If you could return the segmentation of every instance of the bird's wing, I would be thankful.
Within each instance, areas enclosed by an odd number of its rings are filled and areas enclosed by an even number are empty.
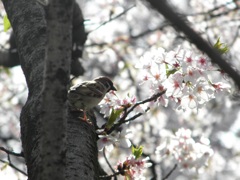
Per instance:
[[[103,95],[103,93],[101,85],[98,84],[94,81],[87,81],[89,82],[84,82],[78,85],[74,86],[70,89],[70,93],[72,91],[78,94],[81,94],[83,96],[89,96],[101,98]],[[81,91],[78,90],[81,89]]]

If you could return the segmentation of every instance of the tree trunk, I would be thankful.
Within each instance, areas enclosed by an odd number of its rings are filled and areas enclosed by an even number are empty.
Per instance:
[[[67,179],[71,180],[78,179],[98,179],[99,167],[97,159],[97,153],[96,136],[94,127],[87,123],[80,121],[79,117],[83,115],[79,112],[69,112],[66,105],[67,85],[69,77],[71,53],[70,52],[72,48],[71,39],[72,21],[70,11],[66,11],[68,6],[72,10],[72,4],[76,5],[75,1],[71,2],[67,0],[56,0],[57,3],[66,3],[65,8],[57,6],[56,10],[46,13],[43,6],[37,2],[32,0],[20,0],[16,1],[10,0],[3,0],[4,5],[13,29],[19,55],[21,66],[25,76],[29,92],[27,101],[22,110],[20,119],[22,144],[25,158],[28,170],[28,177],[30,180],[43,179]],[[85,39],[85,34],[78,34],[84,36]]]
[[[40,155],[41,159],[40,170],[40,177],[37,179],[44,180],[50,180],[55,179],[60,180],[64,180],[66,159],[66,134],[67,112],[67,87],[70,75],[70,71],[72,36],[71,26],[73,9],[73,0],[50,0],[46,10],[47,28],[47,48],[44,63],[43,86],[41,97],[41,111],[42,109],[40,120]]]

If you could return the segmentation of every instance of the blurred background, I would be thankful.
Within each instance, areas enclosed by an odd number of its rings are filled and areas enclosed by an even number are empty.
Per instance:
[[[101,75],[111,77],[117,87],[119,97],[124,98],[129,94],[137,97],[137,101],[143,100],[150,96],[148,86],[139,86],[141,79],[140,71],[134,67],[139,63],[139,58],[152,49],[161,47],[169,51],[180,48],[196,53],[200,53],[194,45],[190,43],[183,33],[176,31],[168,21],[156,11],[152,10],[146,2],[130,0],[126,1],[122,0],[77,0],[84,16],[85,29],[88,34],[82,56],[78,58],[85,71],[83,75],[76,78],[73,83],[89,80]],[[156,147],[170,134],[182,127],[191,129],[193,137],[198,138],[202,136],[209,138],[214,153],[204,171],[198,173],[176,169],[168,179],[182,180],[187,179],[209,179],[224,180],[240,179],[240,115],[239,111],[240,103],[239,94],[232,82],[231,94],[220,96],[210,101],[196,113],[192,111],[180,112],[173,110],[170,103],[169,107],[155,106],[150,111],[128,125],[133,134],[132,140],[135,145],[144,145],[144,153],[154,160],[157,177],[162,178],[173,168],[174,162],[170,159],[157,158],[154,154]],[[169,0],[170,4],[187,23],[213,46],[218,38],[229,47],[229,51],[224,55],[226,60],[236,69],[240,69],[240,40],[239,36],[240,18],[240,0]],[[6,32],[3,29],[3,18],[6,13],[1,3],[0,44],[0,146],[17,153],[21,153],[20,127],[19,118],[21,110],[26,100],[28,91],[20,65],[6,65],[6,56],[17,53],[16,48],[10,43],[11,29]],[[24,158],[12,155],[0,150],[0,179],[23,180],[27,179]],[[113,167],[122,158],[129,154],[129,150],[118,145],[112,152],[106,154]],[[105,171],[111,173],[101,152],[99,152],[99,160]],[[103,117],[97,113],[99,127],[104,121]],[[145,176],[150,178],[151,170]],[[16,168],[10,167],[9,163],[13,164]]]

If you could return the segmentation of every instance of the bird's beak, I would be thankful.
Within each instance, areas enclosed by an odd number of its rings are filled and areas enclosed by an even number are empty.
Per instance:
[[[116,91],[118,90],[116,89],[113,85],[111,90]]]

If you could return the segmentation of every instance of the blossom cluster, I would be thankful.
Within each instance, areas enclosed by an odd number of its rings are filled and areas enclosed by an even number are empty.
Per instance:
[[[132,133],[129,129],[125,128],[120,132],[114,132],[109,135],[107,134],[102,134],[98,135],[99,139],[97,143],[98,143],[98,147],[99,151],[102,151],[105,147],[107,151],[111,152],[113,149],[115,144],[119,144],[123,147],[125,148],[129,148],[131,145],[131,144],[130,140],[129,140],[132,135]]]
[[[174,157],[181,170],[182,169],[194,169],[198,171],[201,167],[205,166],[209,159],[213,154],[213,150],[209,147],[209,140],[205,138],[202,137],[199,142],[195,142],[193,138],[191,137],[193,132],[189,129],[180,128],[177,132],[176,132],[174,136],[171,137],[166,141],[159,146],[157,148],[155,153],[160,154],[161,158],[166,156],[169,157],[169,156]]]
[[[131,96],[129,95],[122,99],[117,96],[114,91],[109,91],[111,92],[107,93],[103,100],[100,103],[100,113],[104,114],[104,117],[110,117],[113,110],[114,111],[119,111],[119,114],[116,119],[115,122],[117,122],[127,110],[136,104],[136,98],[135,96]],[[113,145],[119,143],[121,146],[126,147],[130,147],[131,144],[129,138],[130,138],[132,134],[130,130],[125,127],[120,131],[122,132],[114,132],[110,134],[105,134],[106,126],[104,129],[100,129],[98,133],[99,140],[98,141],[98,148],[100,151],[105,147],[110,153],[113,149]],[[132,109],[125,118],[129,118],[137,113],[145,113],[147,106],[146,104],[141,104]]]
[[[150,164],[152,163],[146,162],[150,159],[148,157],[143,159],[136,159],[134,155],[130,155],[130,156],[126,158],[123,162],[119,162],[117,166],[117,171],[122,175],[126,177],[126,179],[139,180],[141,179],[142,180],[146,178],[143,175],[144,170],[152,165]]]
[[[141,84],[148,82],[150,86],[152,93],[157,93],[166,90],[166,94],[158,98],[158,103],[164,105],[162,106],[167,106],[170,101],[174,103],[174,108],[178,110],[185,110],[188,108],[193,109],[197,109],[201,107],[207,102],[215,97],[217,93],[221,92],[225,92],[230,90],[230,86],[228,83],[218,82],[213,82],[209,76],[210,72],[214,72],[223,79],[224,72],[220,70],[212,65],[208,57],[203,54],[199,55],[194,55],[194,53],[179,48],[177,51],[173,51],[167,52],[162,48],[158,48],[146,53],[141,57],[140,62],[135,66],[143,71],[139,74],[141,74]]]
[[[111,92],[107,93],[103,100],[100,103],[100,113],[104,114],[104,117],[109,117],[113,109],[116,110],[120,110],[125,108],[129,108],[130,107],[136,103],[136,98],[135,96],[131,96],[129,95],[122,99],[118,97],[117,96],[114,92],[115,91],[109,91]],[[137,107],[136,106],[135,112],[145,112],[146,106],[142,104]]]
[[[135,67],[141,69],[141,84],[148,84],[152,94],[165,93],[157,98],[157,103],[167,107],[170,101],[175,110],[185,110],[189,109],[197,110],[210,100],[214,98],[222,92],[229,92],[231,87],[227,81],[224,84],[224,72],[211,64],[210,60],[204,54],[196,55],[192,52],[189,52],[182,49],[175,51],[166,52],[163,48],[158,48],[146,53],[140,60],[140,63]],[[136,100],[135,96],[128,96],[122,100],[112,91],[108,93],[100,104],[100,112],[110,119],[98,135],[99,138],[98,143],[99,150],[105,148],[109,151],[112,151],[115,144],[119,143],[124,147],[130,147],[131,143],[129,139],[130,132],[126,129],[121,132],[117,132],[113,131],[110,135],[107,132],[110,128],[122,118],[121,123],[137,113],[144,113],[152,103],[148,104],[146,103],[138,105],[135,109]],[[198,143],[191,137],[192,133],[191,130],[182,128],[177,131],[175,135],[171,137],[157,148],[156,153],[161,154],[161,158],[165,156],[169,156],[173,157],[178,165],[182,169],[193,169],[198,170],[205,166],[212,155],[213,151],[209,146],[209,140],[202,137]],[[142,179],[142,168],[146,168],[142,160],[138,160],[132,155],[122,162],[119,163],[117,167],[118,172],[126,177],[126,179]],[[212,78],[211,73],[215,73],[221,79],[220,83]]]

